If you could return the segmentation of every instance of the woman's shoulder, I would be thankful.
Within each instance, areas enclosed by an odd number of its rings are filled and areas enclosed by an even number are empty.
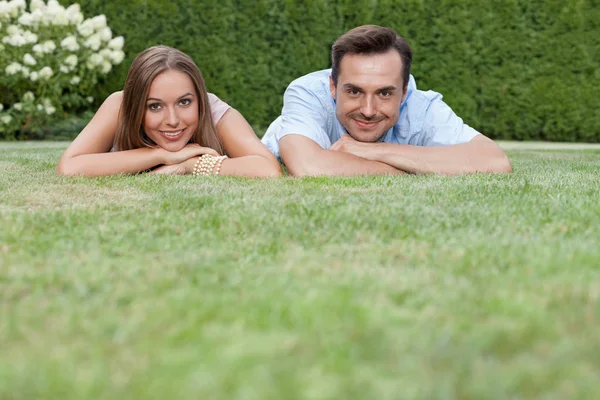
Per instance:
[[[231,107],[230,105],[223,101],[213,93],[207,93],[213,121],[215,125],[220,121],[223,116]]]
[[[112,93],[113,94],[109,95],[106,101],[116,102],[121,103],[123,98],[123,90]]]
[[[111,112],[115,112],[115,109],[119,109],[121,105],[123,97],[123,93],[122,91],[118,91],[113,93],[106,98],[102,104],[99,110],[99,111],[103,110],[107,110]]]

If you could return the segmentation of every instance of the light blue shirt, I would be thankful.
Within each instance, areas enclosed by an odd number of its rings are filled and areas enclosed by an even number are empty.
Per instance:
[[[336,104],[329,88],[329,77],[332,69],[328,69],[308,74],[295,80],[289,85],[284,94],[284,103],[281,115],[271,123],[262,141],[276,157],[280,158],[279,149],[279,140],[284,136],[290,134],[300,134],[313,140],[326,150],[347,132],[336,117]],[[436,92],[418,90],[413,76],[411,74],[408,86],[407,97],[401,105],[398,122],[386,132],[381,141],[389,143],[425,146],[438,146],[467,143],[480,133],[465,124],[442,99],[442,95]]]

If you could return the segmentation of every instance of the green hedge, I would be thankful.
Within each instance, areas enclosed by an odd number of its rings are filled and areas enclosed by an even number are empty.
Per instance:
[[[283,92],[290,81],[303,74],[330,66],[329,55],[330,46],[341,33],[354,26],[370,23],[393,27],[411,43],[415,52],[413,71],[420,89],[431,89],[442,93],[447,103],[469,124],[493,138],[526,140],[531,139],[600,142],[600,0],[397,0],[215,0],[195,1],[131,0],[125,3],[120,0],[89,0],[80,2],[85,15],[105,14],[115,34],[125,36],[127,59],[98,90],[102,97],[121,88],[130,62],[139,51],[156,44],[172,45],[190,54],[204,73],[209,89],[241,111],[257,130],[264,129],[280,112]]]

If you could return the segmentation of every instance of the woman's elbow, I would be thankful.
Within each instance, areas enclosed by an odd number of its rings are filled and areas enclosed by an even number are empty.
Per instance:
[[[260,169],[261,170],[257,173],[256,177],[265,178],[278,178],[283,176],[283,172],[281,167],[278,162],[276,163],[269,162],[265,167]]]
[[[58,175],[65,176],[74,176],[79,175],[79,171],[78,171],[66,160],[60,160],[56,168],[56,172]]]

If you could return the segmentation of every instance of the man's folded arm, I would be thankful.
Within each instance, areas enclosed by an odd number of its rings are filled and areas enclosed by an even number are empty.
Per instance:
[[[354,155],[342,152],[325,150],[313,140],[303,135],[297,134],[287,134],[279,139],[280,153],[282,158],[290,174],[296,176],[345,176],[368,175],[402,174],[404,172],[392,166],[382,162],[367,160]]]
[[[443,146],[419,146],[385,143],[364,144],[359,151],[353,151],[354,155],[373,161],[377,161],[388,164],[396,168],[401,169],[409,173],[422,174],[433,173],[447,175],[454,175],[481,172],[482,173],[512,173],[512,167],[507,155],[490,139],[480,134],[473,138],[470,142],[459,144]]]

